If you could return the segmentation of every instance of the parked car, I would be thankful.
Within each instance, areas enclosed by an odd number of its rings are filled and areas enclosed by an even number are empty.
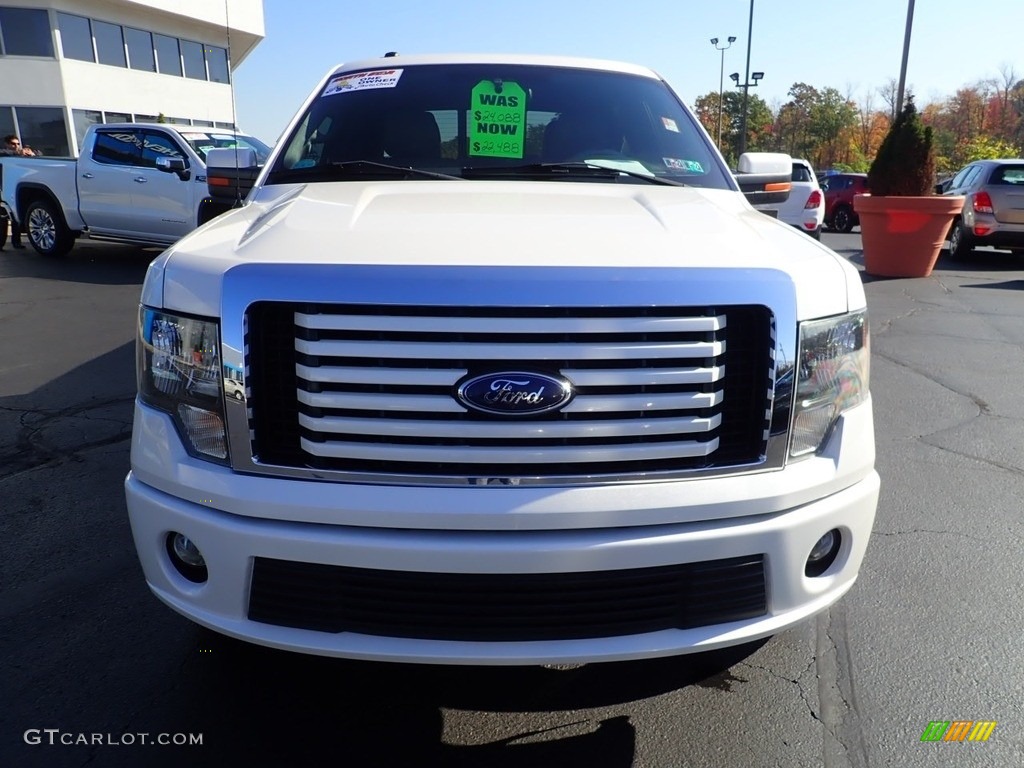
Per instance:
[[[803,231],[816,239],[820,239],[820,234],[823,223],[825,210],[824,197],[812,167],[807,160],[794,158],[792,162],[792,185],[788,199],[784,203],[768,204],[755,204],[755,208]]]
[[[859,218],[853,208],[853,197],[858,194],[868,193],[867,173],[842,173],[828,176],[821,180],[821,187],[824,193],[825,203],[824,225],[839,232],[846,233],[852,231],[853,227],[859,225]]]
[[[954,221],[949,232],[949,252],[955,259],[967,255],[976,247],[991,246],[1019,251],[1024,249],[1024,159],[996,159],[975,161],[956,173],[944,194],[966,196],[962,212]]]

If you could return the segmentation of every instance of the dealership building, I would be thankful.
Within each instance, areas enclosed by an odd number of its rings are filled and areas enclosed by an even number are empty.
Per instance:
[[[233,71],[265,36],[262,0],[21,0],[17,2],[0,1],[0,137],[16,132],[25,144],[47,155],[77,155],[82,137],[91,123],[131,121],[158,121],[216,128],[230,128],[236,123],[231,83]]]

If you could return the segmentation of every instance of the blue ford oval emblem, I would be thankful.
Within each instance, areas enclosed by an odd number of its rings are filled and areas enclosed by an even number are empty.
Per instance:
[[[457,394],[458,400],[471,409],[487,413],[511,416],[539,414],[562,407],[567,404],[573,395],[572,384],[566,379],[545,374],[514,371],[506,371],[475,376],[459,383]]]

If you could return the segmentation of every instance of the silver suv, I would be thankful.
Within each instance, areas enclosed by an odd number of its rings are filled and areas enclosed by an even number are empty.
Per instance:
[[[977,160],[959,171],[942,193],[946,195],[965,195],[965,201],[961,214],[954,220],[948,236],[950,256],[957,258],[969,255],[975,247],[990,246],[1024,252],[1024,159]]]

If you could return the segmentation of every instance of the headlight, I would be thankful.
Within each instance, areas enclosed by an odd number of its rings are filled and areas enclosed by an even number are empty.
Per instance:
[[[792,458],[810,455],[821,448],[842,413],[864,401],[869,392],[869,360],[868,331],[866,310],[850,314],[801,324],[797,371],[797,387],[793,409],[790,454]]]
[[[225,463],[228,455],[223,402],[223,376],[219,350],[219,328],[217,322],[168,313],[143,306],[140,310],[137,343],[137,369],[139,394],[142,401],[171,415],[189,453],[197,457]]]

